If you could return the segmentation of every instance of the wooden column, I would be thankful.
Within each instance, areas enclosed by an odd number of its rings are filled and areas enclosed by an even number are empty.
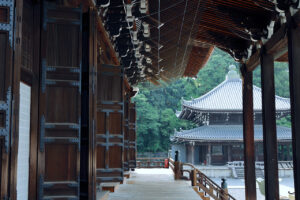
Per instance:
[[[89,199],[93,200],[96,199],[96,149],[95,144],[96,136],[95,138],[97,115],[97,107],[96,103],[97,99],[96,89],[97,77],[97,44],[96,46],[97,36],[96,22],[97,10],[90,7],[89,11],[83,14],[83,41],[82,71],[81,76],[82,76],[81,101],[82,101],[81,108],[81,132],[80,165],[80,199]]]
[[[277,136],[276,132],[275,103],[275,97],[274,74],[274,57],[263,52],[261,56],[261,74],[262,96],[262,107],[263,129],[263,134],[264,156],[265,183],[266,199],[279,199],[279,190],[278,173],[277,150]]]
[[[207,155],[206,157],[207,161],[207,165],[210,165],[211,163],[211,144],[208,144],[207,149]]]
[[[228,153],[228,162],[231,162],[232,160],[232,145],[228,145],[227,147],[228,151],[227,149]]]
[[[292,130],[292,137],[293,157],[294,175],[295,195],[296,199],[300,199],[300,122],[300,67],[299,69],[300,63],[300,37],[299,39],[300,32],[300,28],[295,26],[290,27],[288,33],[288,40],[289,62],[290,84],[290,92],[291,108]]]
[[[243,81],[243,130],[244,148],[244,152],[245,184],[245,194],[247,200],[256,200],[256,190],[255,167],[255,159],[254,136],[254,127],[253,104],[253,76],[252,72],[248,72],[245,66],[242,67]]]
[[[190,143],[191,153],[191,164],[194,164],[195,158],[195,147],[194,142],[192,142]]]

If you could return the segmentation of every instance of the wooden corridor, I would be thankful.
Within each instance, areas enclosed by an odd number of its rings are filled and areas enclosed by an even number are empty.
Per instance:
[[[163,200],[167,199],[178,200],[186,200],[184,199],[193,200],[199,200],[201,199],[197,194],[192,188],[189,181],[180,180],[174,181],[174,175],[171,169],[136,169],[136,171],[131,173],[131,177],[124,182],[124,184],[120,185],[117,190],[113,193],[109,194],[109,200]]]

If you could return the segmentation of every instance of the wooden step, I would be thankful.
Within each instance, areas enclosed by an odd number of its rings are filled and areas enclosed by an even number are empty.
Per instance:
[[[210,200],[210,197],[205,195],[206,196],[202,197],[202,200]]]
[[[101,183],[100,187],[102,188],[102,192],[103,191],[115,192],[115,191],[118,187],[120,183],[114,182],[107,182],[105,183]]]
[[[107,200],[109,196],[109,194],[111,192],[107,191],[98,191],[97,193],[96,200]]]
[[[193,190],[202,198],[200,199],[206,199],[205,194],[206,193],[202,190],[199,191],[199,187],[197,186],[193,186]]]

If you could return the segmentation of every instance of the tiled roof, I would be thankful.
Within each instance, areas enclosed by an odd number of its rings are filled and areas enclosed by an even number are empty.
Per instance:
[[[186,130],[179,132],[175,132],[174,136],[170,139],[172,140],[181,139],[187,140],[210,141],[243,141],[243,125],[205,125],[190,130]],[[291,140],[291,129],[286,127],[278,126],[277,127],[277,139],[280,140]],[[255,125],[254,128],[255,137],[255,141],[262,141],[263,139],[263,126],[261,125]]]
[[[190,101],[183,100],[182,106],[188,109],[190,108],[194,110],[205,111],[242,111],[242,81],[236,71],[230,70],[227,76],[226,80],[209,92],[202,96],[198,98],[194,99]],[[253,86],[253,102],[255,111],[262,111],[262,105],[261,88]],[[290,99],[276,96],[276,108],[277,112],[280,111],[290,111]]]

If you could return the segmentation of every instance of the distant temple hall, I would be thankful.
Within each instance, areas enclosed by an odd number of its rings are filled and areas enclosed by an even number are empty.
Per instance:
[[[210,165],[224,165],[228,162],[235,161],[243,161],[243,131],[242,86],[242,81],[236,71],[235,66],[231,65],[225,81],[206,94],[190,101],[182,100],[182,111],[176,113],[177,117],[181,119],[189,120],[199,125],[199,127],[189,130],[185,130],[175,131],[174,135],[170,137],[172,144],[172,157],[174,158],[175,151],[179,151],[179,160],[182,162],[188,162],[193,164]],[[256,161],[263,161],[263,137],[262,114],[262,104],[261,89],[253,85],[254,122],[255,122],[254,130],[255,136],[255,153]],[[291,133],[291,129],[286,127],[277,126],[278,152],[278,161],[288,161],[292,160],[291,150],[292,146]],[[276,118],[280,119],[290,114],[290,99],[276,96]]]

